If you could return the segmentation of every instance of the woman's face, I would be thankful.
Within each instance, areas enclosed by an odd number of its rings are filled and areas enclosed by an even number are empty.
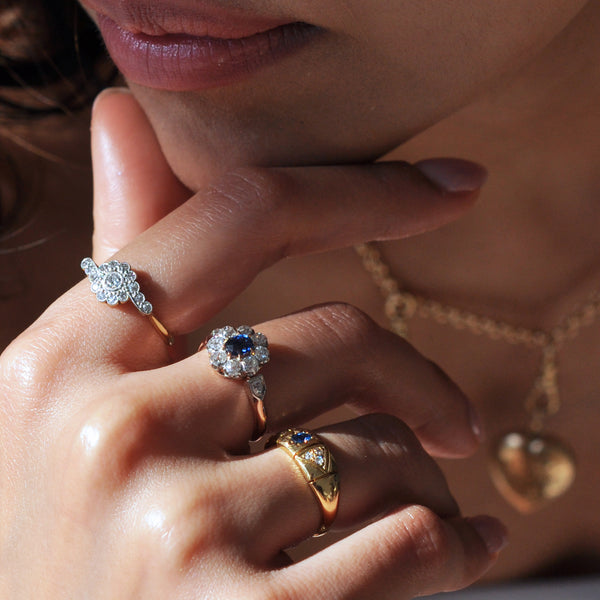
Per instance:
[[[173,170],[193,190],[203,185],[210,174],[240,164],[280,165],[359,161],[375,158],[452,112],[502,76],[516,69],[555,37],[582,8],[586,0],[510,0],[503,2],[482,2],[475,0],[176,0],[80,0],[100,26],[110,52],[150,118]],[[306,23],[316,27],[291,26],[295,22]]]

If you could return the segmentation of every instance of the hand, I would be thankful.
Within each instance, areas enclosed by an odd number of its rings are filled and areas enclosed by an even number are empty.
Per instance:
[[[291,564],[282,550],[317,531],[321,516],[315,499],[289,458],[279,448],[248,456],[245,452],[255,421],[242,384],[216,375],[203,352],[171,363],[166,348],[146,319],[128,305],[112,309],[94,299],[86,280],[69,291],[5,351],[1,359],[1,590],[6,598],[320,598],[326,588],[328,598],[400,598],[462,587],[480,576],[493,562],[505,536],[502,526],[490,517],[462,518],[438,467],[422,447],[439,456],[465,456],[478,446],[469,402],[448,378],[401,339],[383,330],[355,308],[337,304],[315,307],[256,327],[270,338],[273,359],[265,368],[269,429],[279,430],[317,416],[336,405],[351,402],[368,414],[320,431],[337,459],[342,488],[335,528],[358,527],[357,532],[297,564]],[[414,235],[457,217],[473,202],[477,191],[475,167],[452,161],[423,163],[420,169],[403,164],[275,169],[246,168],[227,174],[190,198],[169,170],[144,116],[130,95],[112,92],[98,100],[94,121],[96,225],[94,256],[102,261],[115,251],[143,277],[143,288],[169,329],[181,335],[195,329],[241,291],[262,268],[287,255],[320,251],[361,241]],[[455,192],[443,192],[425,176],[438,168],[453,176]]]

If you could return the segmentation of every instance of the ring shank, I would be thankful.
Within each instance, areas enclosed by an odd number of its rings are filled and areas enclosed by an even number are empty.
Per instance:
[[[149,315],[147,315],[155,329],[163,339],[164,342],[169,346],[174,346],[174,337],[160,321],[152,314]]]

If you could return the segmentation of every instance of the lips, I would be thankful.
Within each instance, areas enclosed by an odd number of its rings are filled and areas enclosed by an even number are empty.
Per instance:
[[[135,83],[154,88],[178,91],[200,90],[229,84],[250,77],[260,69],[279,61],[303,48],[321,32],[320,28],[309,24],[279,17],[243,14],[209,6],[202,2],[194,2],[191,7],[180,4],[182,0],[175,0],[143,6],[139,4],[122,3],[115,0],[86,0],[93,12],[110,54],[126,78]]]

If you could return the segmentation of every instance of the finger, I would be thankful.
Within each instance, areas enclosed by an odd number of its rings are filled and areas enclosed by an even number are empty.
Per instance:
[[[137,270],[143,291],[160,313],[166,326],[174,333],[186,333],[197,328],[247,286],[261,270],[285,256],[321,251],[373,239],[394,239],[416,234],[442,225],[462,214],[473,202],[484,177],[482,169],[464,161],[439,159],[437,164],[466,174],[461,180],[469,180],[473,191],[443,191],[414,166],[397,163],[336,167],[309,167],[282,169],[244,169],[228,174],[221,183],[197,194],[131,243],[116,257],[127,262]],[[124,356],[128,337],[142,337],[148,325],[138,318],[125,320],[112,318],[112,358]],[[73,304],[85,307],[79,317],[95,323],[106,316],[106,308],[90,300],[89,286],[83,285],[73,291]],[[139,349],[148,366],[155,366],[165,359],[151,346]]]
[[[260,271],[283,257],[338,248],[371,239],[395,239],[418,234],[440,226],[462,214],[474,202],[476,191],[451,193],[440,190],[416,168],[406,164],[389,163],[364,166],[295,168],[289,169],[248,169],[229,174],[221,183],[198,194],[133,243],[124,254],[134,264],[144,264],[147,271],[156,275],[156,295],[158,304],[165,307],[172,328],[182,333],[196,328],[242,290]],[[462,164],[457,170],[469,170],[463,161],[448,161],[450,165]],[[479,178],[471,183],[477,188],[482,181],[482,171],[478,170]],[[198,282],[203,282],[202,294],[198,289]],[[169,273],[168,282],[163,273]]]
[[[492,566],[506,539],[506,530],[500,522],[490,517],[443,519],[426,507],[413,505],[401,509],[321,551],[309,558],[275,573],[275,589],[285,590],[285,597],[291,600],[299,600],[308,596],[316,589],[326,589],[328,598],[335,600],[370,598],[400,600],[442,591],[451,591],[463,588],[475,581]]]
[[[107,89],[98,96],[94,104],[92,120],[92,155],[94,174],[94,256],[97,261],[103,262],[186,200],[191,194],[177,179],[166,162],[154,133],[144,113],[130,92],[124,88]]]
[[[377,414],[362,417],[320,430],[318,434],[334,457],[340,481],[339,508],[331,529],[347,529],[362,524],[403,505],[416,503],[427,505],[438,515],[457,516],[458,506],[449,491],[442,472],[434,461],[424,450],[410,429],[402,422],[388,415]],[[240,460],[235,463],[238,481],[245,480],[243,496],[245,502],[254,507],[251,515],[239,508],[240,519],[238,526],[250,541],[253,555],[267,564],[283,549],[311,536],[318,530],[322,522],[322,513],[319,504],[298,467],[287,453],[279,448],[272,448],[262,454]]]
[[[276,431],[314,418],[340,405],[350,403],[363,412],[383,412],[396,415],[410,426],[431,454],[447,457],[467,456],[478,448],[480,433],[474,418],[475,409],[457,386],[435,365],[423,357],[406,341],[379,326],[360,310],[346,304],[331,304],[316,307],[257,326],[256,330],[266,334],[270,343],[271,361],[262,369],[267,385],[265,401],[269,431]],[[252,434],[255,419],[245,383],[220,376],[210,365],[208,352],[203,352],[162,369],[131,376],[128,385],[136,389],[169,420],[184,412],[192,431],[204,430],[206,420],[210,418],[211,426],[205,435],[222,447],[232,450],[243,448]]]

